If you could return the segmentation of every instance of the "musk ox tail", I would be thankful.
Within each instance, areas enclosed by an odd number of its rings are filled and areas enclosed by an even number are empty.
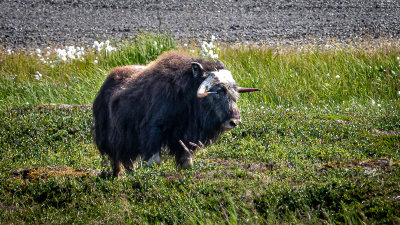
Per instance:
[[[101,92],[100,91],[96,98],[93,105],[93,109],[94,121],[95,123],[92,131],[94,136],[94,141],[97,146],[102,154],[109,154],[110,151],[108,150],[107,145],[107,139],[108,133],[107,135],[108,125],[108,116],[109,118],[106,101],[105,94]]]

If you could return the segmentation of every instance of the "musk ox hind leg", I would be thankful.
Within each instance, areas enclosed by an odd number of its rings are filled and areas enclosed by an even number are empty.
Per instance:
[[[121,171],[121,167],[122,165],[120,161],[114,159],[110,159],[110,161],[113,171],[113,177],[117,178],[118,179],[119,179],[119,175]]]
[[[112,170],[112,176],[115,178],[119,179],[121,170],[122,172],[122,166],[124,167],[127,173],[131,173],[137,166],[137,160],[127,159],[129,160],[124,160],[112,159],[111,157],[107,157],[109,158],[109,161],[106,161],[110,163]],[[108,175],[111,175],[109,172]],[[103,162],[102,163],[104,166]]]

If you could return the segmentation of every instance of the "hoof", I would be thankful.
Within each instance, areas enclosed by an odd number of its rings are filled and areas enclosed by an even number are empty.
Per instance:
[[[188,158],[182,160],[180,164],[179,165],[180,169],[188,169],[192,167],[193,165],[193,159],[192,157],[188,157]]]
[[[155,164],[160,165],[161,161],[160,155],[161,154],[157,153],[155,154],[150,158],[146,164],[146,165],[150,167],[154,165],[152,164]]]

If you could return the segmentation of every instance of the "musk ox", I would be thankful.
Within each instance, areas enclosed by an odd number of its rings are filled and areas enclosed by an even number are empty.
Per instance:
[[[174,157],[178,167],[185,168],[192,166],[192,151],[199,147],[192,143],[210,144],[224,132],[237,126],[241,120],[237,100],[240,92],[251,92],[259,89],[239,87],[233,78],[230,71],[226,70],[222,62],[191,57],[179,52],[169,52],[164,54],[155,61],[146,66],[126,66],[115,68],[107,77],[96,97],[93,106],[94,122],[94,140],[101,153],[109,156],[113,170],[113,175],[118,178],[122,164],[127,170],[131,170],[137,157],[140,156],[147,164],[160,163],[160,154],[162,147],[167,147]]]

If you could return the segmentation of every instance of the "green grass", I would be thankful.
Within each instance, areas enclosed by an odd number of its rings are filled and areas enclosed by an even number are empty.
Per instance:
[[[53,69],[28,53],[0,54],[0,149],[0,224],[38,223],[155,224],[290,224],[400,224],[400,98],[399,93],[400,49],[394,46],[370,50],[345,48],[329,50],[312,47],[306,50],[274,49],[267,47],[258,48],[245,46],[233,49],[229,46],[220,45],[219,54],[226,67],[231,70],[240,85],[262,88],[261,92],[242,95],[239,104],[243,120],[241,126],[225,134],[215,143],[197,153],[193,169],[181,171],[176,170],[173,158],[164,156],[162,164],[153,168],[139,166],[131,175],[124,173],[119,181],[103,176],[101,171],[111,169],[104,166],[91,136],[92,117],[90,106],[63,108],[47,105],[51,103],[90,104],[106,75],[114,66],[130,64],[146,64],[164,51],[178,48],[189,52],[196,47],[178,47],[169,36],[147,34],[125,43],[114,43],[119,49],[111,54],[90,52],[83,62],[57,64]],[[36,70],[44,74],[41,80],[34,79]],[[162,49],[154,47],[154,41],[163,45]],[[97,56],[99,64],[92,63]],[[16,74],[17,78],[9,79]]]
[[[67,104],[87,104],[92,103],[97,92],[109,71],[113,68],[119,65],[145,64],[156,59],[158,55],[165,51],[178,48],[171,37],[164,35],[155,35],[145,34],[134,39],[120,43],[116,43],[118,50],[107,54],[104,50],[98,53],[90,49],[85,56],[83,61],[76,60],[71,63],[62,61],[57,63],[53,63],[54,67],[52,69],[51,64],[40,61],[36,54],[31,55],[27,52],[19,51],[10,55],[4,52],[0,53],[0,108],[5,108],[11,105],[58,103]],[[38,72],[43,75],[40,80],[36,80],[34,75]],[[52,61],[57,59],[54,53],[49,57]],[[97,57],[98,64],[93,63]],[[153,44],[157,41],[157,47]],[[11,80],[10,77],[16,77]]]

